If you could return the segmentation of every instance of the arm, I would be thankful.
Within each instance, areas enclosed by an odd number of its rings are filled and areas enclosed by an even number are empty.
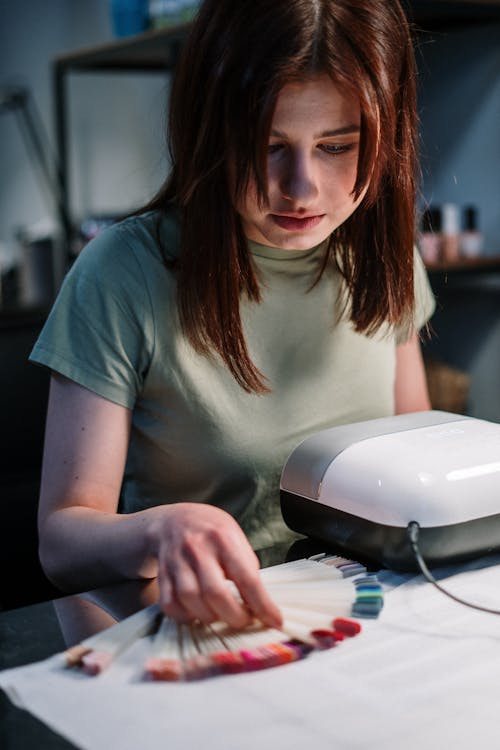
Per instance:
[[[260,582],[258,561],[240,527],[230,515],[215,506],[185,503],[154,507],[134,514],[120,515],[117,511],[131,428],[131,412],[58,375],[51,378],[39,512],[40,558],[47,575],[60,587],[67,590],[84,590],[128,578],[152,578],[158,575],[161,602],[165,611],[178,619],[200,619],[207,622],[220,618],[235,626],[241,626],[249,621],[248,610],[268,624],[278,625],[282,618]],[[246,605],[238,604],[227,588],[226,577],[234,580]]]
[[[137,518],[116,515],[130,432],[131,412],[98,396],[86,389],[56,374],[51,380],[46,428],[39,512],[40,558],[47,575],[60,587],[68,590],[99,586],[121,578],[154,576],[156,571],[154,560],[149,559],[140,534],[136,534]],[[123,553],[125,542],[127,551],[126,558]]]
[[[428,393],[426,378],[422,355],[418,338],[416,332],[407,342],[398,346],[396,350],[395,402],[395,410],[396,414],[432,409]]]

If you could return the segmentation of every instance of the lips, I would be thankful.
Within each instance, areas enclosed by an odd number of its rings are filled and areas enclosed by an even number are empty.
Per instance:
[[[272,219],[279,227],[288,231],[303,231],[312,229],[319,225],[325,214],[304,217],[302,218],[294,216],[285,215],[271,214]]]

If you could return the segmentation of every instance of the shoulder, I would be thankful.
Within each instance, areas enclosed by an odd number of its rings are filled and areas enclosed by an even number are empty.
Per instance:
[[[70,291],[78,297],[93,299],[99,298],[105,304],[107,298],[114,299],[121,305],[135,305],[140,304],[153,310],[161,300],[172,301],[175,297],[175,278],[165,261],[177,254],[178,240],[177,224],[175,220],[157,212],[150,212],[128,218],[106,229],[88,243],[79,255],[65,279],[63,289]]]
[[[84,316],[91,315],[93,319],[107,320],[109,324],[117,325],[127,321],[138,331],[155,328],[157,315],[170,316],[174,310],[176,297],[175,289],[176,279],[165,263],[165,252],[174,252],[177,245],[174,222],[168,223],[163,215],[155,211],[125,219],[103,231],[84,248],[67,274],[54,307],[58,315]]]
[[[174,216],[153,211],[127,218],[105,229],[86,246],[78,257],[74,267],[78,273],[94,272],[98,270],[100,276],[108,274],[115,277],[119,268],[122,273],[128,270],[140,271],[140,274],[157,273],[159,266],[165,266],[165,257],[175,257],[179,243],[177,222]]]

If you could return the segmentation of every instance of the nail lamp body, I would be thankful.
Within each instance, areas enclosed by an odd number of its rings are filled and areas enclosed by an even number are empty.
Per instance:
[[[479,556],[500,548],[500,424],[440,411],[426,411],[339,426],[313,434],[299,445],[289,456],[282,472],[280,489],[281,505],[284,520],[291,529],[335,546],[346,552],[397,570],[413,570],[417,568],[406,532],[407,523],[417,521],[420,526],[420,549],[428,565],[444,564]]]

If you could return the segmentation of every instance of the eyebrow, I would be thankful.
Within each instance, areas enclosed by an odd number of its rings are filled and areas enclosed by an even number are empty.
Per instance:
[[[360,132],[360,126],[355,124],[350,124],[340,128],[331,130],[324,131],[320,133],[314,135],[314,139],[318,139],[332,137]],[[274,137],[285,138],[288,136],[284,132],[272,129],[270,135]]]

